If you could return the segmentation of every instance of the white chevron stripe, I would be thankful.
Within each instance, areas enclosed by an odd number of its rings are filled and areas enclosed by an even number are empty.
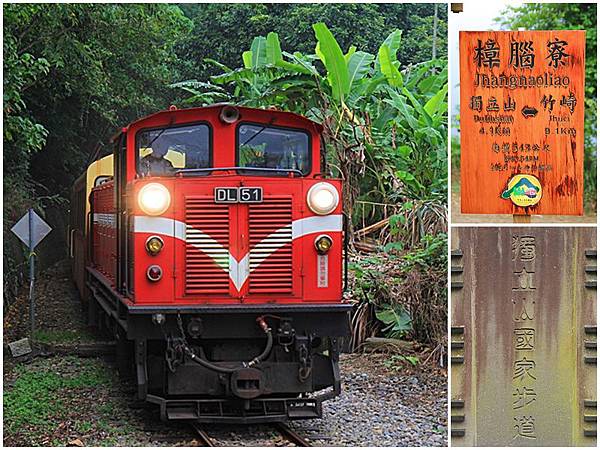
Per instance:
[[[185,230],[186,231],[184,240],[189,244],[203,252],[212,259],[221,268],[226,271],[231,267],[231,256],[228,250],[210,236],[195,228],[187,224]],[[229,260],[229,266],[228,263],[228,258]]]
[[[250,269],[251,271],[256,270],[261,263],[273,253],[293,240],[292,225],[287,226],[282,228],[269,235],[259,242],[250,252],[252,256],[252,265]]]
[[[159,217],[135,216],[134,221],[134,231],[138,233],[159,234],[179,239],[193,246],[214,260],[217,265],[225,271],[229,270],[229,275],[238,292],[247,280],[251,271],[256,270],[262,262],[281,247],[289,243],[289,239],[281,239],[289,234],[290,225],[282,228],[267,236],[250,251],[259,252],[253,259],[253,268],[250,267],[250,253],[246,254],[239,262],[220,243],[198,229],[177,220]],[[314,233],[337,232],[342,231],[342,215],[331,215],[327,216],[316,216],[299,219],[291,222],[292,240]],[[229,267],[225,262],[227,253],[229,257]],[[193,235],[194,239],[185,239]]]
[[[139,216],[134,216],[134,232],[139,233],[158,234],[176,238],[185,241],[185,230],[186,226],[185,223],[171,219],[161,217]]]
[[[316,216],[308,217],[296,220],[292,222],[292,231],[293,239],[317,232],[337,232],[342,231],[342,214],[338,215]]]
[[[237,290],[239,292],[246,281],[248,277],[250,272],[249,267],[249,254],[246,254],[239,263],[231,254],[229,258],[230,268],[229,275]]]

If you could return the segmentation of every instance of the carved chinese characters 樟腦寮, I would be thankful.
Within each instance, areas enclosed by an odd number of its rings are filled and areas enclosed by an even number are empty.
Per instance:
[[[516,68],[534,68],[535,54],[533,48],[533,41],[525,41],[521,42],[515,41],[511,42],[510,56],[510,60],[509,64]]]

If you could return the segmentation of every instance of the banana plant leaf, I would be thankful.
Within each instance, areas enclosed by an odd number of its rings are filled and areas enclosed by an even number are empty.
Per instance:
[[[332,90],[332,95],[340,104],[344,102],[345,96],[350,92],[350,80],[344,56],[340,47],[330,31],[324,23],[318,23],[313,25],[318,44],[318,53],[328,73],[327,77]]]

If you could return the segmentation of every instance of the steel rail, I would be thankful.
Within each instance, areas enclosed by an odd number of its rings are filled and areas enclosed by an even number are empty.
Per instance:
[[[199,438],[200,438],[200,445],[198,446],[205,447],[213,447],[215,446],[208,434],[202,429],[200,425],[196,423],[192,423],[191,425],[194,430]]]
[[[294,444],[299,447],[310,447],[312,446],[306,439],[302,437],[288,426],[288,425],[284,423],[279,422],[274,424],[275,428],[287,439]]]

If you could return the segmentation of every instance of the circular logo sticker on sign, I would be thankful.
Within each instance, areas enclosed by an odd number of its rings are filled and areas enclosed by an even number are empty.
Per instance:
[[[542,190],[541,183],[534,175],[518,174],[513,177],[508,183],[507,189],[502,193],[501,197],[504,199],[510,199],[515,205],[523,207],[532,206],[539,202],[542,196]]]

